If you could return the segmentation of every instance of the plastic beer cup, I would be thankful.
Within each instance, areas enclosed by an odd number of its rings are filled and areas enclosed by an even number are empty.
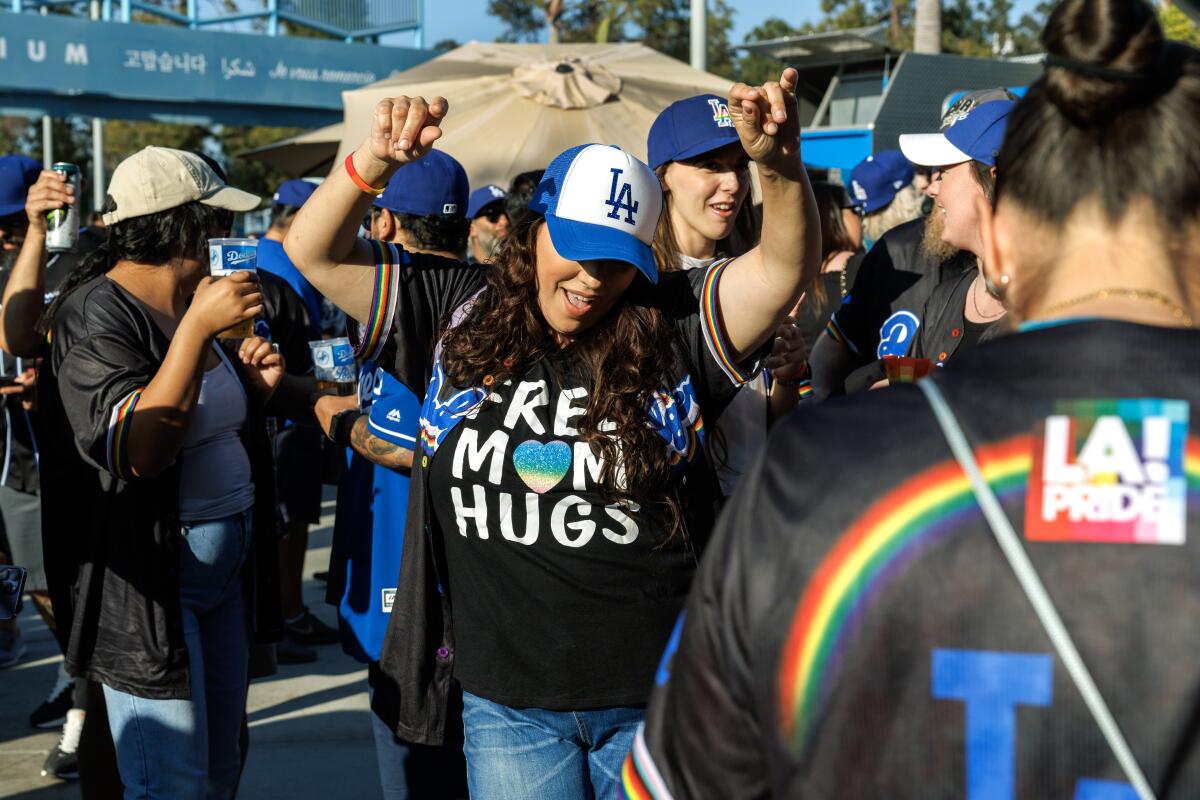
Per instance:
[[[353,349],[347,337],[309,341],[314,367],[314,373],[319,391],[328,392],[341,396],[356,395],[358,387],[357,369]]]
[[[216,238],[208,240],[210,263],[210,274],[215,280],[239,271],[256,272],[257,241],[249,238]],[[253,331],[254,319],[247,319],[219,333],[217,338],[232,339],[242,339],[252,337]]]

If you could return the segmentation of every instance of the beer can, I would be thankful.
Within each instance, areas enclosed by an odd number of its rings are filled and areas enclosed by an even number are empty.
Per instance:
[[[214,238],[208,240],[210,263],[210,275],[217,279],[239,271],[256,272],[258,241],[247,238]],[[253,335],[254,319],[247,319],[218,334],[216,338],[229,339],[247,338]]]
[[[51,165],[51,170],[61,173],[66,177],[67,183],[74,188],[75,203],[47,213],[47,235],[46,244],[48,252],[65,252],[74,249],[78,241],[80,225],[78,207],[81,195],[81,174],[78,166],[70,163],[58,162]]]
[[[347,337],[309,341],[314,367],[314,372],[319,390],[342,396],[354,395],[358,387],[357,367],[355,362],[353,348]]]

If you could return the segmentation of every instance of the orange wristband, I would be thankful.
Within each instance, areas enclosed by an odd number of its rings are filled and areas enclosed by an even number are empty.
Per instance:
[[[376,196],[382,195],[386,188],[375,188],[366,183],[356,171],[353,161],[353,152],[347,156],[344,163],[346,171],[351,179],[358,188],[364,192]]]

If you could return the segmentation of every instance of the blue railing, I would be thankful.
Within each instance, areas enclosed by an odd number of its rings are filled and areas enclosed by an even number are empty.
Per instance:
[[[248,0],[236,0],[233,12],[214,1],[185,0],[182,13],[178,2],[168,5],[150,0],[100,0],[101,19],[129,22],[135,12],[150,14],[185,27],[196,28],[252,20],[266,20],[266,34],[279,35],[281,21],[311,28],[349,42],[399,31],[416,31],[415,47],[423,47],[423,0]],[[82,8],[85,15],[90,4],[84,0],[11,0],[8,4],[14,12],[63,7]],[[251,2],[258,7],[245,8]]]

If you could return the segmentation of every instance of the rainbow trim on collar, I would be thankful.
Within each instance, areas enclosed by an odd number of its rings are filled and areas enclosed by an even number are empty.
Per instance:
[[[361,340],[354,354],[356,358],[367,360],[377,360],[386,341],[395,311],[398,268],[401,258],[393,244],[369,240],[375,254],[376,266],[375,280],[369,315],[361,329],[362,333]]]
[[[704,278],[700,300],[701,328],[706,343],[717,364],[735,385],[743,385],[752,379],[755,375],[742,370],[733,358],[733,349],[726,338],[720,322],[718,295],[719,284],[723,271],[734,259],[726,259],[710,265]]]
[[[839,539],[814,572],[795,610],[779,663],[778,723],[783,737],[798,755],[804,749],[829,687],[840,642],[859,612],[877,598],[893,577],[939,537],[964,530],[959,523],[980,513],[967,477],[955,461],[948,461],[919,473],[873,504]],[[1033,461],[1033,437],[1025,435],[976,450],[980,470],[1002,500],[1025,491]],[[1194,499],[1200,490],[1200,438],[1189,436],[1184,460],[1189,494]]]

